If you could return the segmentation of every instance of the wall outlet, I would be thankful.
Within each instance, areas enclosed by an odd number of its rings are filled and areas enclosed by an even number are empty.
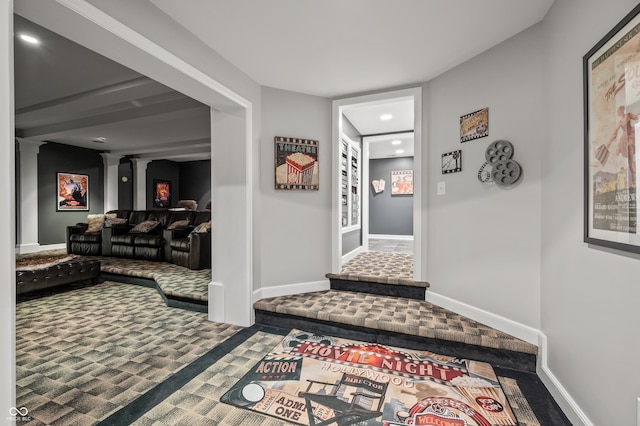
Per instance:
[[[445,195],[446,193],[446,182],[438,182],[437,185],[437,195]]]

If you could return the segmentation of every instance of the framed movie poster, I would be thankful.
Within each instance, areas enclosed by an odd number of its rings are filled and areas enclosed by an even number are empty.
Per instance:
[[[319,190],[319,183],[318,141],[297,138],[281,137],[275,137],[275,190]]]
[[[57,174],[57,203],[56,207],[57,211],[89,211],[89,179],[88,175],[59,172]]]
[[[584,140],[584,242],[627,251],[640,253],[640,235],[638,235],[637,214],[638,180],[636,171],[638,158],[636,153],[637,139],[640,134],[640,50],[640,4],[583,57],[585,135]]]
[[[153,183],[154,192],[153,205],[154,208],[167,208],[171,207],[171,181],[163,180],[154,180]]]
[[[413,195],[413,170],[403,170],[401,171],[391,171],[391,195]]]

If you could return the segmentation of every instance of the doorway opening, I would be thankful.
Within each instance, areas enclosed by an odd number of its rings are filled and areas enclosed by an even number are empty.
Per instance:
[[[422,256],[426,229],[423,202],[424,185],[422,181],[423,171],[421,137],[422,133],[421,88],[413,88],[333,101],[333,139],[334,143],[333,180],[332,274],[340,274],[344,265],[359,255],[368,252],[371,240],[381,240],[410,242],[413,266],[411,274],[415,281],[424,281],[426,263]],[[371,217],[372,200],[384,193],[395,196],[394,201],[404,201],[403,230],[395,230],[388,234],[371,234],[380,223],[379,216]],[[387,164],[386,167],[398,167],[394,174],[383,171],[371,171],[371,151],[375,157],[393,159],[412,158],[412,165],[407,161],[402,165]],[[385,124],[396,118],[395,128]],[[381,221],[395,220],[393,215]],[[409,203],[409,215],[405,214]]]

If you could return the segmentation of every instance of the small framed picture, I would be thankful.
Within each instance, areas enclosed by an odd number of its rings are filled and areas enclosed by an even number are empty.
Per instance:
[[[487,107],[482,109],[465,115],[460,118],[460,143],[488,136],[489,132],[489,109]]]
[[[171,181],[163,180],[154,180],[153,183],[154,192],[153,207],[156,208],[167,208],[171,207]]]
[[[442,154],[442,174],[445,174],[459,172],[462,170],[462,163],[461,159],[462,155],[462,150],[457,150]]]

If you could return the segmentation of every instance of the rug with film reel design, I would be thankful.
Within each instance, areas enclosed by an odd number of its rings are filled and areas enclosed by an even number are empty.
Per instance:
[[[220,398],[222,402],[300,425],[377,425],[386,426],[443,424],[457,426],[515,425],[519,424],[500,382],[490,364],[422,351],[406,349],[316,334],[294,329]]]

